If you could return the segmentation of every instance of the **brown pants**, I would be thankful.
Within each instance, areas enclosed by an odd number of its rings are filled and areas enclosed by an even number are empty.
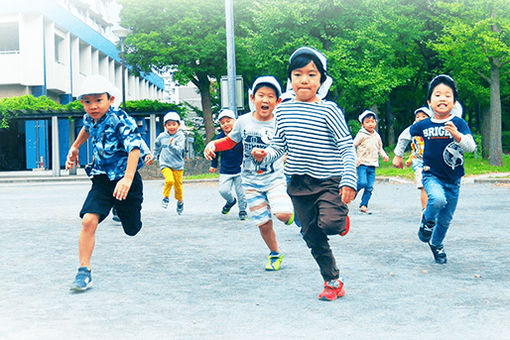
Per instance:
[[[340,178],[334,177],[324,180],[316,179],[306,175],[293,175],[289,181],[287,191],[292,200],[297,217],[302,227],[302,236],[319,266],[321,274],[325,281],[328,281],[339,277],[339,269],[337,268],[335,258],[330,248],[327,235],[337,235],[345,231],[346,223],[346,218],[348,214],[348,207],[341,202],[341,198],[339,192],[339,186]]]

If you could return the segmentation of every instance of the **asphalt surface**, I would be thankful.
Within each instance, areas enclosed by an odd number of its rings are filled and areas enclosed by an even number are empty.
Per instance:
[[[163,181],[145,181],[142,231],[133,239],[123,234],[121,226],[108,218],[98,228],[92,263],[93,289],[81,294],[70,293],[69,288],[78,267],[77,241],[80,230],[79,210],[89,188],[88,182],[0,183],[1,228],[0,249],[0,339],[11,339],[345,339],[510,339],[510,231],[510,186],[506,184],[464,184],[456,213],[445,242],[448,264],[436,265],[427,246],[419,241],[416,235],[420,213],[419,194],[412,184],[377,183],[370,205],[373,215],[362,215],[356,211],[359,198],[351,205],[352,231],[345,237],[332,237],[331,243],[345,282],[346,296],[335,302],[324,302],[317,299],[323,284],[318,269],[296,227],[275,223],[277,237],[285,256],[281,271],[275,272],[263,271],[268,251],[252,222],[237,220],[237,206],[226,216],[219,214],[223,203],[216,189],[216,182],[184,184],[185,208],[183,215],[177,217],[174,200],[166,211],[159,207]]]

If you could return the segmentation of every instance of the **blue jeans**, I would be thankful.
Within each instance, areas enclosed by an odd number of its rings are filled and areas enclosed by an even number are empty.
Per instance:
[[[438,178],[430,173],[424,172],[422,181],[428,197],[428,203],[424,215],[425,221],[435,221],[435,225],[430,243],[435,246],[441,246],[445,237],[457,205],[460,188],[460,178],[453,183],[447,183],[442,181]]]
[[[357,185],[357,191],[360,192],[362,188],[364,191],[360,203],[360,207],[364,206],[368,208],[368,203],[372,195],[373,187],[375,180],[375,166],[371,166],[361,165],[357,167],[357,174],[358,178]]]

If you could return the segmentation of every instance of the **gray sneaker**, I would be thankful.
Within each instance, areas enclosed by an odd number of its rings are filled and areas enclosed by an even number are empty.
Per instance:
[[[78,292],[83,292],[90,288],[91,288],[92,284],[91,271],[86,267],[79,267],[78,272],[70,288],[71,291]]]

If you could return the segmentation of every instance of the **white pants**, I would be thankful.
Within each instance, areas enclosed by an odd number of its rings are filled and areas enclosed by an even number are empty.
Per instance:
[[[239,211],[245,211],[247,206],[247,202],[244,190],[242,186],[242,181],[240,173],[231,175],[229,174],[220,174],[219,181],[219,186],[218,190],[220,194],[226,201],[230,203],[234,201],[234,196],[232,190],[234,186],[238,202]]]

